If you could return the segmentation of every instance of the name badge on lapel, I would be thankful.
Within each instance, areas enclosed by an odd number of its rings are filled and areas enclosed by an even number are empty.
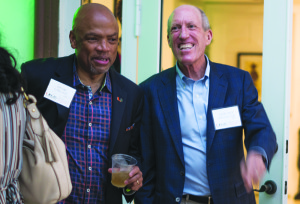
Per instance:
[[[237,104],[236,106],[229,107],[217,109],[212,110],[212,114],[214,122],[215,128],[215,130],[217,130],[229,128],[242,126],[241,119],[239,111]]]
[[[53,79],[51,79],[49,84],[44,95],[44,97],[48,99],[66,107],[69,108],[71,102],[75,94],[76,90],[77,89],[75,89],[57,81]]]

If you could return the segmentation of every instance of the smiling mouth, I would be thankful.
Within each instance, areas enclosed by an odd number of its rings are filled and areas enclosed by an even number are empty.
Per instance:
[[[181,50],[185,50],[190,49],[193,47],[194,47],[194,45],[190,43],[186,44],[181,44],[177,47]]]
[[[109,63],[109,58],[106,58],[96,57],[93,59],[96,63],[100,64],[105,65]]]
[[[107,58],[93,58],[97,61],[101,61],[106,62],[110,60]]]

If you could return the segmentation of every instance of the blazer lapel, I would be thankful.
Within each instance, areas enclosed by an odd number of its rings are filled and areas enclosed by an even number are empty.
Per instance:
[[[73,69],[74,57],[75,55],[73,54],[63,59],[62,63],[57,63],[57,67],[55,73],[56,77],[54,79],[66,85],[74,88],[73,85]],[[57,103],[56,102],[59,118],[68,118],[69,110],[69,108],[67,108]]]
[[[158,97],[161,104],[162,110],[164,116],[172,139],[175,147],[182,163],[184,165],[183,149],[182,144],[181,132],[180,128],[179,115],[177,102],[176,81],[176,70],[174,66],[170,71],[171,73],[166,74],[166,75],[162,80],[162,84],[161,88],[157,90],[158,92]]]
[[[120,127],[122,119],[122,118],[126,105],[127,92],[126,91],[122,89],[122,84],[118,83],[118,79],[113,70],[110,70],[110,75],[112,83],[112,109],[111,122],[110,135],[109,154],[109,158],[112,153],[118,134]],[[118,99],[118,98],[123,100],[121,103]]]
[[[210,72],[209,79],[210,77],[209,86],[209,97],[208,101],[207,120],[207,152],[210,150],[213,140],[215,133],[215,129],[213,121],[212,113],[212,109],[217,108],[219,108],[223,106],[226,94],[228,83],[226,78],[221,76],[223,76],[223,74],[219,68],[218,70],[214,63],[210,62]]]

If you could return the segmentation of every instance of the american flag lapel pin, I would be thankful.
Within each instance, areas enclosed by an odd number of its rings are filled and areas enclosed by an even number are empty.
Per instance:
[[[119,102],[123,102],[123,99],[119,97],[117,97],[117,99]]]

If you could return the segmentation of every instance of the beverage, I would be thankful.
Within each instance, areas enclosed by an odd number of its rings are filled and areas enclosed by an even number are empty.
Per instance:
[[[111,181],[112,185],[116,186],[117,187],[121,188],[125,187],[124,181],[129,178],[129,175],[130,171],[121,171],[117,172],[113,172],[112,175],[112,179]]]
[[[129,155],[121,154],[115,154],[113,155],[112,156],[112,175],[111,184],[115,186],[121,188],[125,187],[124,181],[128,179],[129,178],[129,174],[130,172],[137,163],[137,160],[133,157]]]

